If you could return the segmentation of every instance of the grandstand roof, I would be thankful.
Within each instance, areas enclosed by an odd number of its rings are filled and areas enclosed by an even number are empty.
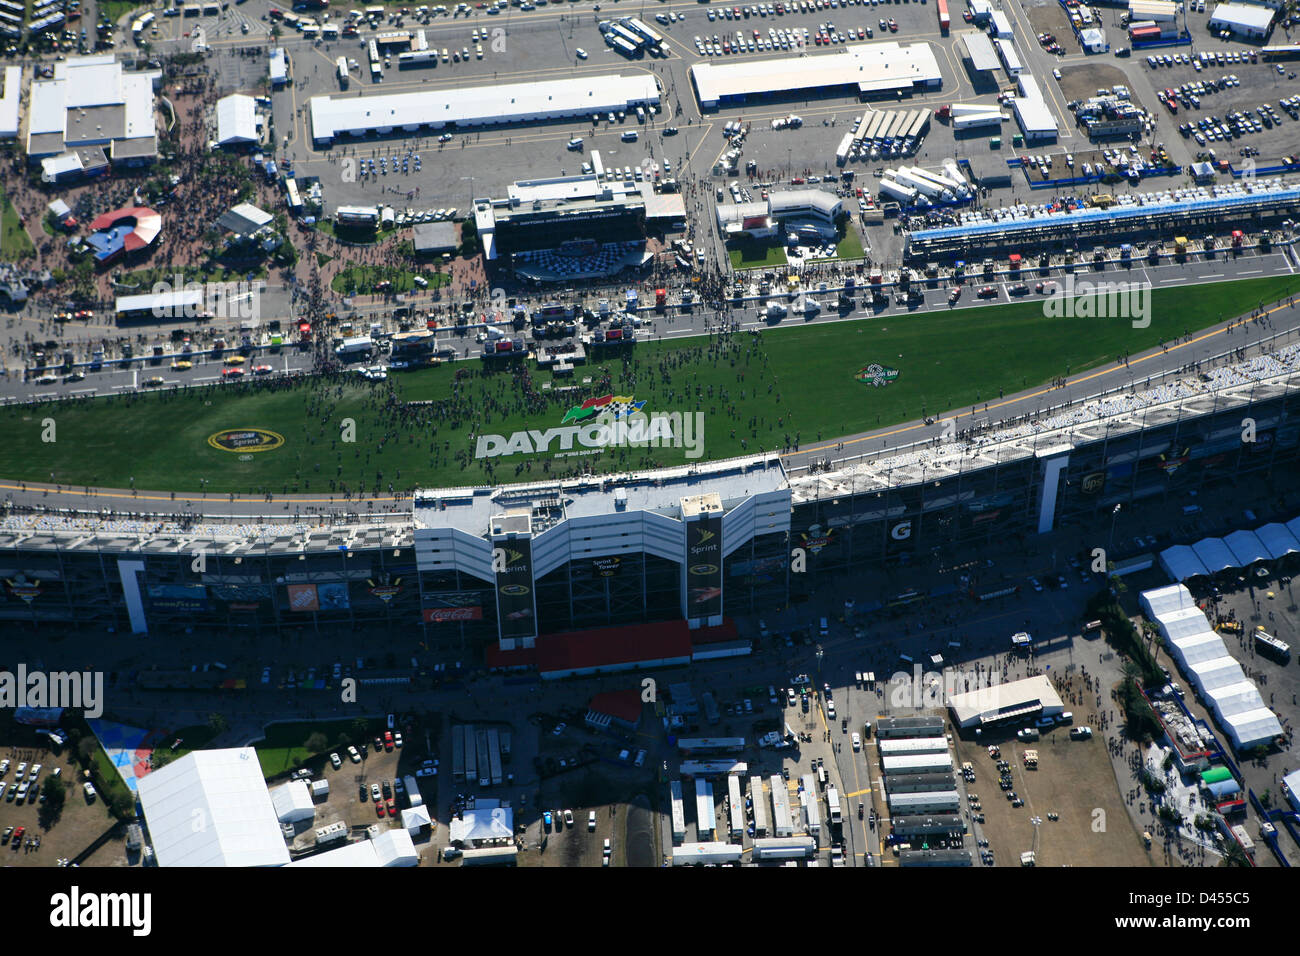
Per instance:
[[[1212,213],[1250,207],[1262,203],[1281,205],[1300,202],[1300,187],[1287,186],[1198,200],[1158,202],[1111,207],[1107,209],[1093,208],[1061,211],[1020,219],[1008,219],[963,223],[959,225],[912,231],[911,239],[924,240],[974,235],[996,235],[1030,229],[1057,229],[1085,223],[1104,223],[1156,217],[1183,216],[1194,213]]]

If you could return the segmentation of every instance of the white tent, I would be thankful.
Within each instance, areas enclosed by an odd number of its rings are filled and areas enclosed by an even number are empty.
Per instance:
[[[1235,714],[1249,712],[1266,706],[1261,694],[1252,681],[1245,680],[1212,689],[1204,694],[1207,702],[1221,720]]]
[[[419,857],[409,833],[404,829],[390,829],[385,831],[371,841],[380,865],[385,867],[410,866],[418,865]]]
[[[314,803],[307,782],[300,780],[296,780],[278,787],[270,792],[275,814],[280,823],[293,823],[313,819],[315,814]]]
[[[139,780],[138,792],[159,866],[278,866],[289,862],[288,853],[254,748],[195,751]]]
[[[1148,619],[1156,621],[1164,614],[1184,608],[1195,607],[1195,601],[1188,589],[1180,583],[1142,592],[1140,596],[1140,602]]]
[[[1245,680],[1244,672],[1238,663],[1231,657],[1225,656],[1190,665],[1187,669],[1193,682],[1203,694],[1214,688],[1224,686]]]
[[[401,814],[402,826],[406,831],[414,836],[419,833],[422,828],[431,826],[432,822],[428,807],[424,805],[404,809]]]
[[[1246,750],[1262,744],[1267,744],[1284,732],[1275,714],[1266,708],[1255,710],[1232,715],[1221,721],[1238,751]]]
[[[1173,643],[1171,647],[1171,653],[1178,661],[1181,667],[1186,671],[1192,665],[1227,656],[1227,652],[1224,642],[1217,634],[1206,632],[1183,638]]]
[[[1206,538],[1192,546],[1192,549],[1208,571],[1214,573],[1238,566],[1236,558],[1221,538]]]
[[[1226,536],[1223,540],[1236,559],[1236,566],[1246,568],[1258,561],[1267,560],[1270,556],[1269,550],[1258,537],[1255,532],[1246,530],[1238,530]]]
[[[1268,551],[1270,558],[1279,559],[1290,553],[1300,552],[1300,541],[1283,524],[1275,522],[1257,529],[1256,534]]]
[[[1156,619],[1161,634],[1169,643],[1200,634],[1213,633],[1204,614],[1197,606],[1194,606],[1163,614]]]
[[[513,828],[513,813],[510,807],[496,807],[465,810],[460,818],[452,818],[449,828],[449,839],[454,844],[469,846],[501,840],[512,840],[514,835]]]
[[[1162,567],[1169,576],[1175,580],[1181,581],[1202,575],[1209,575],[1208,571],[1191,547],[1184,545],[1177,545],[1164,550],[1160,555],[1160,562]]]

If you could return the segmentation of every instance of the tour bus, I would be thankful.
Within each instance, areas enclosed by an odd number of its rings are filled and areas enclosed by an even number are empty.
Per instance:
[[[349,76],[346,56],[339,56],[336,61],[339,82],[341,89],[347,89],[349,84]]]
[[[1288,662],[1290,657],[1290,649],[1289,644],[1261,630],[1257,630],[1254,635],[1256,648],[1260,653],[1282,663]]]

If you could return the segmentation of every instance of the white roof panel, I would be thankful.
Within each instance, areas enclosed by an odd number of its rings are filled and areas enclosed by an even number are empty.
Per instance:
[[[1300,540],[1283,524],[1274,522],[1257,529],[1255,533],[1264,546],[1271,558],[1276,559],[1283,557],[1289,553],[1300,552]]]
[[[1192,546],[1193,551],[1209,572],[1215,573],[1238,566],[1234,555],[1221,538],[1206,538]]]
[[[194,751],[171,764],[139,779],[138,791],[159,866],[279,866],[290,860],[255,749],[247,747],[218,750]]]
[[[941,81],[942,77],[935,55],[927,43],[878,42],[868,45],[851,45],[833,53],[805,54],[793,57],[745,60],[728,63],[701,62],[690,68],[701,104],[712,105],[724,98],[763,93],[789,93],[815,88],[855,86],[864,91],[885,91]]]
[[[1221,720],[1238,749],[1248,749],[1261,744],[1266,744],[1283,733],[1282,727],[1275,714],[1266,707],[1255,710],[1231,715]]]
[[[313,135],[317,141],[329,140],[346,133],[361,134],[378,129],[416,128],[424,124],[438,129],[448,124],[477,125],[534,121],[569,116],[585,116],[659,102],[658,84],[653,75],[602,75],[525,83],[346,97],[316,96],[309,101]]]
[[[1270,558],[1270,554],[1268,549],[1253,531],[1239,530],[1228,535],[1223,539],[1225,544],[1237,560],[1236,566],[1245,568],[1256,562]]]
[[[311,793],[305,781],[295,780],[277,787],[269,792],[278,820],[282,823],[296,822],[314,817],[315,811]]]
[[[1269,7],[1234,3],[1222,3],[1215,6],[1210,23],[1221,23],[1225,25],[1236,25],[1260,31],[1266,30],[1272,21],[1275,11]]]
[[[224,145],[234,143],[257,142],[257,130],[254,98],[248,95],[232,94],[217,101],[217,143]]]
[[[1182,665],[1185,670],[1192,665],[1227,656],[1227,649],[1222,639],[1212,631],[1183,638],[1172,643],[1172,652]]]
[[[1228,684],[1208,690],[1203,695],[1221,720],[1234,714],[1245,713],[1263,708],[1267,705],[1253,681],[1244,680],[1232,684]]]
[[[1196,603],[1189,590],[1181,584],[1174,584],[1145,591],[1140,594],[1140,602],[1148,618],[1156,620],[1168,612],[1189,607],[1194,607]]]
[[[1192,548],[1186,545],[1177,545],[1167,549],[1160,553],[1160,562],[1163,569],[1173,578],[1178,581],[1183,581],[1198,576],[1208,576],[1210,572]]]
[[[1200,691],[1205,693],[1214,688],[1221,687],[1245,680],[1244,672],[1239,664],[1231,657],[1225,656],[1190,665],[1187,669]]]
[[[1203,612],[1196,606],[1161,614],[1156,620],[1163,635],[1171,641],[1203,633],[1213,632]]]

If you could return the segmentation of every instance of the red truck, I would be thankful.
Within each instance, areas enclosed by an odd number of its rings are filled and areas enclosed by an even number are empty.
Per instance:
[[[937,0],[937,6],[939,25],[942,34],[946,35],[950,27],[950,19],[947,0]]]

